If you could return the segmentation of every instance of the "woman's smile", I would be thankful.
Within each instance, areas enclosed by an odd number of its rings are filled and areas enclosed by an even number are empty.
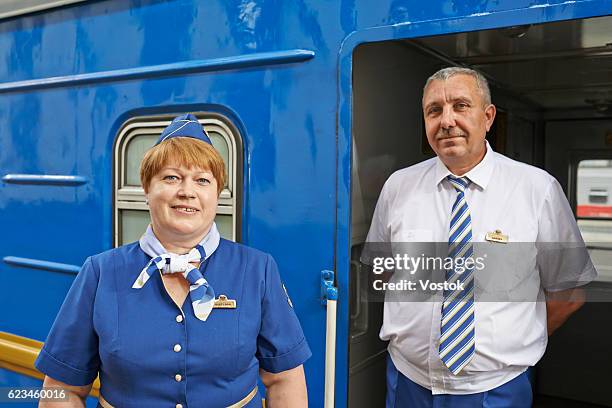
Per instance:
[[[177,205],[175,206],[171,206],[171,208],[181,215],[193,215],[200,211],[199,210],[193,207],[181,205]]]

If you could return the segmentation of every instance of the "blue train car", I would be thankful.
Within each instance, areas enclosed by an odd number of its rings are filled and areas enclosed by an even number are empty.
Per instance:
[[[3,229],[0,270],[0,387],[40,386],[40,376],[32,363],[80,266],[87,256],[138,239],[149,218],[138,176],[138,161],[175,114],[194,112],[226,159],[229,177],[219,203],[217,222],[224,236],[274,254],[314,355],[305,365],[311,407],[383,407],[385,346],[378,338],[381,304],[369,301],[358,271],[360,251],[382,183],[392,171],[430,157],[422,132],[420,94],[426,77],[443,66],[457,64],[479,68],[491,81],[494,100],[501,112],[489,140],[497,151],[546,169],[558,178],[575,206],[576,172],[582,160],[612,160],[612,3],[608,0],[439,0],[420,2],[405,0],[364,1],[159,0],[37,1],[0,3],[0,147],[0,224]],[[542,404],[561,400],[612,406],[612,396],[605,390],[610,377],[600,362],[611,358],[600,333],[586,328],[610,310],[606,303],[589,307],[557,336],[537,372],[536,388]],[[604,357],[575,359],[571,379],[559,374],[560,360],[571,344],[579,350],[602,350]],[[605,216],[582,219],[581,228],[612,232],[612,221]],[[337,290],[337,311],[329,314],[324,294]],[[610,265],[607,248],[599,248],[602,266]],[[335,320],[335,330],[326,330],[329,319]]]

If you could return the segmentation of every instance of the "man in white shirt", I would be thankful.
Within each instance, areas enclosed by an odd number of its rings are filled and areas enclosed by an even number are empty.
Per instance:
[[[384,306],[384,317],[380,337],[389,342],[387,407],[529,407],[532,403],[532,390],[526,371],[541,358],[545,350],[548,336],[584,303],[573,289],[594,279],[596,273],[588,255],[574,258],[571,272],[560,272],[559,255],[542,260],[536,246],[546,243],[552,244],[574,243],[579,247],[584,245],[571,209],[559,183],[545,171],[510,159],[493,151],[484,138],[495,118],[496,108],[491,103],[488,84],[482,75],[470,69],[453,67],[437,71],[426,83],[422,102],[427,138],[437,157],[395,172],[386,182],[377,204],[367,241],[371,243],[438,242],[448,243],[451,258],[470,257],[489,248],[495,252],[514,251],[510,266],[498,264],[486,270],[501,272],[487,282],[489,293],[515,294],[517,287],[535,289],[535,295],[527,299],[508,298],[501,301],[493,295],[482,301],[473,298],[480,278],[473,268],[465,273],[446,272],[446,280],[463,283],[465,290],[454,293],[451,288],[439,292],[438,297],[429,302],[387,301]],[[572,301],[554,300],[554,293],[560,300],[573,291]]]

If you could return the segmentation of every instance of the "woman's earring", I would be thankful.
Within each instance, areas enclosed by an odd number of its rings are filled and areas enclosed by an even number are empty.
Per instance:
[[[145,199],[145,202],[148,207],[149,204],[149,200],[147,199],[149,198]]]

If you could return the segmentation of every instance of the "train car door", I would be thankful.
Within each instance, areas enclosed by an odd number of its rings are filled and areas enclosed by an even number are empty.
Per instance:
[[[507,44],[524,35],[521,31],[530,27],[562,20],[581,19],[607,15],[610,11],[603,2],[594,1],[580,4],[545,4],[497,13],[493,10],[440,21],[410,22],[353,33],[344,43],[340,67],[338,212],[337,269],[342,303],[349,296],[348,314],[339,316],[346,331],[348,352],[347,383],[348,407],[384,406],[386,345],[377,339],[381,321],[381,305],[368,298],[367,279],[360,269],[359,256],[379,193],[385,180],[394,171],[433,156],[424,136],[420,104],[422,88],[427,77],[443,66],[462,64],[482,69],[491,80],[495,102],[500,108],[499,120],[488,138],[494,149],[516,159],[545,168],[546,120],[544,113],[547,103],[531,94],[532,100],[519,92],[508,92],[503,60],[510,56],[503,53],[503,40],[496,40],[495,36],[505,36]],[[497,61],[494,67],[478,67],[478,55],[465,55],[475,47]],[[552,32],[541,32],[550,28],[534,28],[541,35],[557,35]],[[537,91],[535,84],[528,84],[524,91]],[[572,34],[567,26],[556,34]],[[535,48],[525,59],[537,58]],[[563,58],[563,49],[558,54],[546,56]],[[601,188],[592,195],[602,198]]]

